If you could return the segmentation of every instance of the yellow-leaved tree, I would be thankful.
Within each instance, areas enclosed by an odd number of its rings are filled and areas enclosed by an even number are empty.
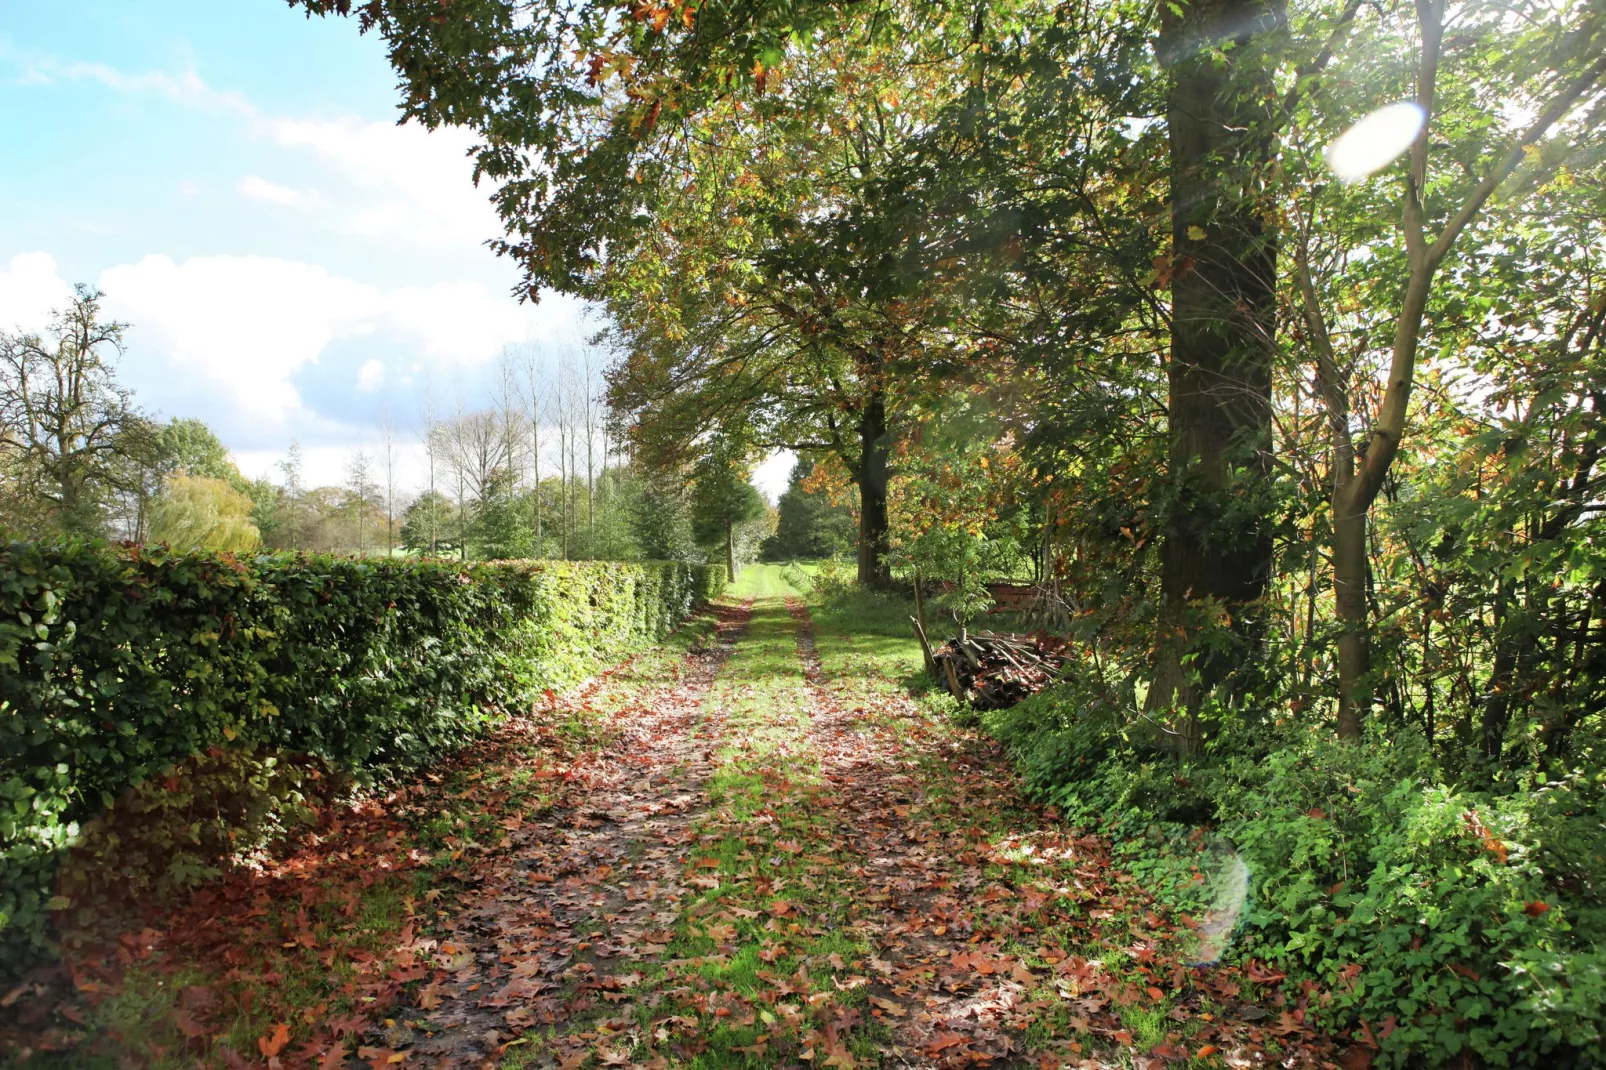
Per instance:
[[[202,550],[244,552],[255,550],[261,543],[260,531],[252,521],[253,502],[248,496],[236,490],[225,480],[179,473],[170,479],[154,510],[149,529],[149,542],[166,543],[176,550]]]

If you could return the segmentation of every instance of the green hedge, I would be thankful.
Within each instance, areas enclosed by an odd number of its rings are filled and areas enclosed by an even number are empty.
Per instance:
[[[361,779],[423,765],[481,733],[508,707],[545,689],[565,687],[645,642],[660,638],[725,584],[722,567],[678,564],[512,562],[475,565],[283,555],[247,559],[81,542],[0,544],[0,959],[18,965],[49,947],[48,913],[58,865],[85,825],[139,783],[219,745],[304,756]]]

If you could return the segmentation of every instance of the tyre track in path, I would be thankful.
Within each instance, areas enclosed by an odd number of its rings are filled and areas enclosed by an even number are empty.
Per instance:
[[[572,1030],[607,1028],[606,1007],[638,977],[630,968],[663,952],[682,895],[690,829],[707,803],[703,790],[723,728],[721,713],[703,702],[751,617],[751,600],[739,606],[716,606],[720,619],[714,643],[693,647],[668,679],[635,693],[609,696],[605,711],[592,705],[608,681],[598,680],[572,695],[556,697],[548,718],[567,709],[596,721],[607,740],[561,771],[560,802],[527,824],[516,818],[504,823],[508,842],[465,874],[463,892],[449,921],[413,944],[421,960],[435,967],[429,981],[362,1047],[360,1067],[395,1052],[410,1066],[494,1067],[531,1032],[557,1039]]]
[[[810,612],[801,599],[789,598],[786,605],[797,626],[798,657],[813,691],[810,732],[829,790],[821,795],[839,809],[845,864],[853,865],[863,888],[867,934],[876,950],[872,1005],[891,1035],[884,1056],[890,1066],[1025,1065],[1021,1016],[1031,1013],[1022,994],[1037,979],[1023,966],[1012,976],[994,967],[971,981],[962,968],[942,977],[938,973],[976,957],[975,927],[964,914],[961,901],[985,882],[976,868],[979,858],[967,841],[960,851],[950,852],[940,833],[919,812],[928,796],[921,765],[899,736],[867,716],[865,696],[832,685],[823,669]],[[969,753],[957,750],[944,755],[958,777],[980,772]]]

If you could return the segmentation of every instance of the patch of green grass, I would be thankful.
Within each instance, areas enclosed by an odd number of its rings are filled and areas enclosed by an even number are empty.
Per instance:
[[[766,563],[753,563],[743,567],[735,582],[727,588],[726,597],[735,599],[756,598],[781,598],[801,594],[785,577],[786,566]]]
[[[1169,1020],[1166,1016],[1170,1008],[1167,1000],[1152,1004],[1131,1003],[1117,1008],[1117,1012],[1122,1022],[1133,1034],[1135,1047],[1139,1050],[1146,1051],[1167,1038]]]

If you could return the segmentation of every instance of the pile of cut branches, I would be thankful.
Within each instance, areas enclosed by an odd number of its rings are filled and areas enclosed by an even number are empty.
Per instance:
[[[1046,687],[1065,663],[1064,640],[1039,633],[1027,635],[976,632],[949,639],[930,654],[934,670],[955,697],[978,709],[1000,709],[1009,707]]]

